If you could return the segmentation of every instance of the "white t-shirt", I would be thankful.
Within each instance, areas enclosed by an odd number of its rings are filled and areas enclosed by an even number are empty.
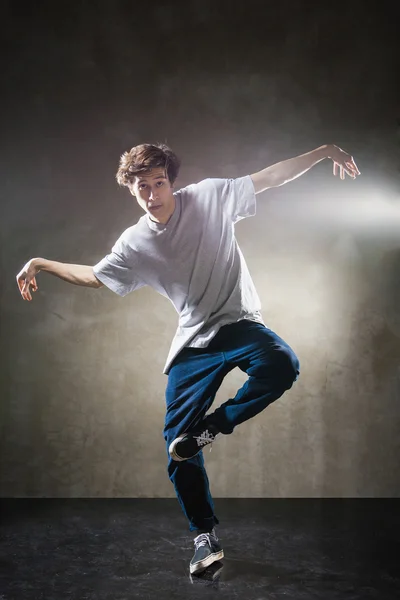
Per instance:
[[[145,285],[153,287],[156,291],[170,299],[179,315],[179,324],[163,371],[167,374],[172,362],[184,346],[205,348],[222,326],[245,319],[263,323],[260,301],[234,233],[234,224],[243,218],[255,215],[256,203],[253,183],[249,175],[236,179],[207,179],[175,192],[175,210],[167,224],[156,223],[146,214],[134,225],[124,231],[113,247],[111,252],[92,268],[97,278],[114,292],[123,296]]]

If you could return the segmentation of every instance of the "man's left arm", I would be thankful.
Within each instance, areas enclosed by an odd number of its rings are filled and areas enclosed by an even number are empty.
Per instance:
[[[325,145],[305,154],[277,163],[251,175],[256,194],[272,187],[278,187],[295,179],[309,170],[313,166],[326,158],[333,160],[333,175],[340,174],[340,178],[344,180],[346,172],[351,178],[355,179],[360,173],[352,156],[347,153],[340,148],[334,145]]]

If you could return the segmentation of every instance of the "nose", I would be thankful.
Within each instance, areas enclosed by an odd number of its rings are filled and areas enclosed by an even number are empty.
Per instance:
[[[151,190],[150,193],[149,199],[151,200],[155,200],[156,198],[156,194],[154,190]]]

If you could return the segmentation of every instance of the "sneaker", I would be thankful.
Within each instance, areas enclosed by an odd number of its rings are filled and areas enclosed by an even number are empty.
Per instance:
[[[169,453],[172,459],[176,461],[184,461],[194,457],[206,446],[213,443],[218,432],[216,428],[210,425],[204,427],[204,429],[195,431],[187,432],[177,437],[169,446]]]
[[[190,574],[197,574],[202,572],[213,563],[220,560],[224,557],[224,553],[214,530],[209,533],[203,533],[199,535],[194,539],[195,551],[194,555],[190,563]]]

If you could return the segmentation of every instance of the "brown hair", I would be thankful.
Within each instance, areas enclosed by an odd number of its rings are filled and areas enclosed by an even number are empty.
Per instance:
[[[180,166],[180,160],[166,144],[158,143],[156,144],[143,144],[133,147],[129,152],[125,152],[120,158],[119,167],[116,176],[117,181],[120,186],[128,186],[132,185],[136,176],[147,172],[154,168],[161,167],[165,168],[167,173],[168,178],[171,184],[175,181],[178,175]]]

